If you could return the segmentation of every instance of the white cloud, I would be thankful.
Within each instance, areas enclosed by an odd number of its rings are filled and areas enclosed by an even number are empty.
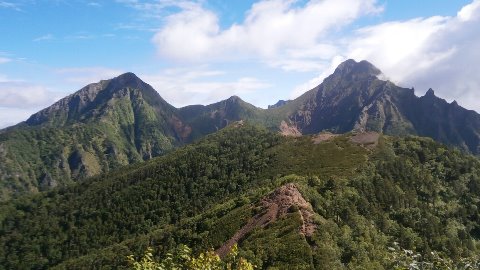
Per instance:
[[[12,125],[25,120],[32,114],[44,108],[49,106],[61,98],[69,93],[55,91],[40,84],[29,83],[22,80],[12,79],[0,73],[0,128]],[[66,68],[53,71],[57,76],[55,87],[60,85],[64,88],[75,87],[79,88],[91,83],[104,79],[109,79],[117,76],[124,72],[119,70],[101,67],[76,67],[72,68]]]
[[[10,62],[12,60],[10,58],[2,57],[0,57],[0,64],[2,64]]]
[[[97,2],[88,2],[87,4],[88,6],[98,8],[103,6],[99,3]]]
[[[57,100],[67,95],[68,93],[57,91],[45,86],[26,82],[22,80],[14,80],[0,73],[0,128],[15,124],[26,119],[32,114],[52,104]],[[56,88],[60,85],[64,88],[77,87],[79,88],[91,83],[99,81],[103,79],[109,79],[118,76],[124,72],[120,70],[101,67],[75,67],[59,69],[53,71],[57,78]]]
[[[61,97],[61,94],[50,90],[42,86],[36,85],[22,81],[18,81],[12,80],[3,75],[0,74],[0,129],[9,126],[16,124],[27,119],[31,115],[41,109],[52,104]]]
[[[224,72],[213,70],[199,69],[187,71],[183,69],[172,69],[165,70],[157,74],[149,75],[142,75],[141,78],[154,87],[164,99],[175,106],[180,107],[195,104],[210,104],[227,98],[233,95],[237,95],[241,96],[247,94],[270,87],[269,84],[255,78],[249,77],[243,77],[238,79],[219,81],[217,76],[225,74]]]
[[[440,17],[418,18],[406,21],[400,21],[390,22],[360,29],[353,38],[348,39],[345,54],[345,58],[353,58],[358,60],[367,59],[381,69],[393,81],[407,87],[414,86],[421,95],[430,87],[434,89],[439,96],[452,100],[456,99],[462,105],[479,110],[480,86],[480,67],[478,63],[480,56],[480,1],[477,0],[462,8],[455,17]]]
[[[69,68],[56,69],[56,73],[62,75],[64,81],[78,84],[82,86],[85,85],[102,80],[113,78],[125,72],[118,69],[107,68],[103,67],[73,67]]]
[[[247,57],[257,57],[270,64],[288,69],[310,70],[319,66],[312,64],[312,54],[302,54],[302,51],[315,51],[315,59],[330,56],[335,49],[332,45],[318,42],[331,31],[336,30],[347,25],[357,18],[362,15],[379,12],[381,8],[375,5],[375,0],[334,0],[312,1],[302,4],[298,1],[286,0],[264,0],[254,4],[247,13],[244,21],[240,24],[235,24],[226,29],[221,29],[218,16],[210,10],[206,10],[201,4],[192,2],[182,4],[180,12],[168,16],[165,23],[154,36],[152,40],[157,47],[159,54],[165,57],[188,61],[196,61],[218,59],[237,59]],[[288,58],[283,62],[282,57]]]
[[[87,33],[79,33],[71,35],[65,37],[65,39],[76,40],[86,40],[95,38],[95,36]]]
[[[480,67],[477,63],[480,59],[480,13],[480,0],[476,0],[461,9],[456,16],[450,17],[435,16],[426,18],[416,18],[404,21],[392,21],[376,25],[364,27],[355,31],[353,35],[344,37],[334,42],[336,50],[328,65],[322,66],[320,74],[308,82],[297,86],[290,96],[294,98],[318,85],[327,76],[333,72],[335,68],[341,61],[352,58],[358,61],[363,60],[368,60],[382,70],[388,79],[404,87],[415,87],[418,95],[423,95],[428,88],[433,88],[437,96],[447,99],[448,101],[457,100],[461,106],[480,111],[480,76]]]
[[[20,7],[16,4],[11,2],[4,1],[0,1],[0,8],[7,8],[12,9],[17,11],[21,11]]]
[[[293,91],[292,91],[290,95],[290,99],[294,99],[298,97],[307,91],[312,89],[320,84],[324,79],[325,78],[334,72],[335,68],[341,63],[347,59],[345,58],[337,55],[331,59],[330,63],[324,65],[321,70],[323,70],[319,75],[311,79],[305,83],[303,83],[295,87]]]
[[[43,35],[38,37],[32,40],[36,42],[41,41],[51,40],[55,38],[54,37],[52,34],[45,34],[47,35]]]
[[[37,112],[37,110],[35,109],[21,108],[8,108],[0,107],[0,129],[17,124],[28,119],[31,115]]]
[[[33,108],[31,107],[40,108],[49,105],[59,98],[58,94],[45,88],[41,86],[31,84],[24,82],[18,81],[0,80],[0,107],[9,108]]]

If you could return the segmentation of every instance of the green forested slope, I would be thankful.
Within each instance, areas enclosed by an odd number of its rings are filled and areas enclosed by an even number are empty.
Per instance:
[[[161,98],[157,91],[132,73],[126,73],[115,78],[91,84],[33,115],[28,120],[17,125],[0,131],[0,202],[25,193],[46,190],[113,170],[121,166],[143,161],[162,155],[178,147],[202,138],[206,135],[218,131],[233,122],[243,120],[261,125],[270,130],[292,135],[313,134],[325,131],[340,133],[355,131],[373,131],[396,136],[418,135],[431,137],[440,142],[455,146],[467,152],[475,154],[480,154],[480,114],[464,109],[455,102],[450,103],[436,96],[431,89],[424,97],[417,97],[414,90],[400,87],[389,81],[382,80],[378,69],[366,61],[347,60],[319,85],[296,99],[288,102],[281,106],[268,109],[257,108],[235,96],[207,106],[198,105],[176,108]]]
[[[43,266],[52,265],[64,259],[85,254],[93,249],[102,247],[118,242],[136,234],[148,232],[154,225],[165,224],[174,224],[181,219],[198,213],[206,207],[222,200],[230,194],[236,194],[244,188],[245,184],[256,178],[261,169],[265,167],[269,161],[269,156],[265,149],[272,146],[279,138],[275,135],[251,128],[247,128],[238,133],[232,131],[227,134],[220,133],[206,139],[200,144],[183,148],[173,154],[136,166],[131,166],[109,175],[92,178],[84,183],[46,193],[19,199],[4,205],[2,209],[1,254],[5,256],[0,265],[17,268],[19,263],[25,267],[33,265]]]
[[[126,266],[125,255],[142,253],[147,246],[153,246],[160,257],[181,243],[190,245],[196,251],[219,247],[252,219],[267,210],[262,205],[263,198],[285,183],[294,183],[311,206],[316,229],[312,235],[300,234],[300,228],[305,221],[295,206],[267,227],[256,227],[239,240],[241,255],[252,261],[260,268],[278,267],[284,269],[391,269],[394,263],[389,247],[398,246],[424,254],[424,260],[429,260],[432,252],[460,263],[461,258],[479,256],[480,223],[478,205],[480,201],[480,163],[478,159],[447,148],[428,139],[413,137],[403,138],[381,137],[377,147],[365,147],[352,143],[348,134],[315,144],[311,137],[285,138],[247,124],[237,124],[212,135],[201,141],[145,163],[131,166],[66,187],[35,195],[25,196],[1,205],[0,249],[0,266],[6,269],[42,269],[54,266],[60,269],[115,268]]]
[[[182,127],[180,123],[172,124],[175,119],[174,112],[175,108],[164,101],[155,90],[130,73],[128,73],[113,79],[89,85],[49,107],[33,115],[25,122],[13,127],[0,131],[0,201],[31,191],[46,190],[56,186],[60,186],[126,165],[141,161],[164,154],[181,144]]]

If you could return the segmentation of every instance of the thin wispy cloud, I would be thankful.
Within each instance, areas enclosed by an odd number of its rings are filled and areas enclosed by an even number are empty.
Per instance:
[[[55,40],[88,40],[98,38],[112,38],[117,37],[117,35],[112,33],[110,33],[95,35],[87,33],[77,33],[75,34],[69,35],[62,37],[56,37],[52,34],[49,34],[43,35],[33,39],[34,42],[50,41]]]
[[[86,4],[88,5],[87,6],[98,8],[103,6],[99,3],[97,2],[90,2]]]
[[[20,6],[17,4],[10,2],[4,1],[0,1],[0,8],[4,8],[11,9],[18,11],[21,11]]]
[[[1,57],[0,55],[0,64],[2,64],[7,63],[12,61],[12,59],[5,57]]]
[[[232,80],[222,78],[222,75],[226,75],[224,71],[212,70],[202,67],[196,67],[188,70],[184,69],[168,69],[152,74],[141,74],[141,78],[153,86],[164,98],[178,107],[194,104],[209,104],[236,95],[242,96],[271,87],[271,84],[253,77],[244,77]]]
[[[85,40],[97,38],[96,37],[95,35],[87,34],[79,33],[81,34],[76,34],[70,35],[65,37],[65,39],[81,40]]]
[[[45,34],[47,35],[43,35],[38,37],[34,39],[32,40],[36,42],[42,41],[53,40],[54,38],[55,37],[51,34]]]
[[[130,8],[136,12],[136,14],[132,20],[117,23],[115,27],[118,30],[132,30],[152,32],[156,32],[160,25],[164,24],[164,19],[170,15],[174,14],[179,10],[187,9],[198,4],[197,1],[181,0],[116,0],[116,2]]]
[[[63,68],[55,70],[55,74],[56,73],[62,76],[65,81],[73,83],[77,83],[79,85],[85,85],[90,83],[97,82],[103,79],[107,79],[112,78],[124,73],[124,71],[118,69],[114,69],[105,67],[70,67],[68,68]]]

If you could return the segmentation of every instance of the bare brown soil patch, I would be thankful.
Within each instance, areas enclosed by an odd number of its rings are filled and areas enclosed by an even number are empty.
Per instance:
[[[193,129],[189,126],[184,124],[178,117],[174,116],[173,115],[170,121],[173,125],[176,133],[184,140],[191,134],[192,130]]]
[[[350,141],[356,144],[359,144],[364,146],[368,148],[374,148],[378,145],[378,141],[380,136],[380,134],[376,132],[361,132],[363,133],[358,133],[350,137]]]
[[[237,121],[232,125],[237,128],[240,127],[244,126],[245,122],[244,124],[244,120],[241,120]]]
[[[282,121],[279,128],[280,128],[280,133],[285,136],[288,136],[299,137],[303,134],[294,126],[289,126],[286,121]]]
[[[311,205],[302,196],[295,184],[290,183],[278,188],[273,192],[261,200],[260,204],[263,210],[263,211],[253,217],[238,231],[215,252],[222,257],[225,256],[229,251],[233,245],[242,239],[255,228],[259,227],[263,228],[269,224],[274,222],[279,218],[285,215],[290,211],[292,211],[292,206],[296,206],[301,215],[302,221],[302,226],[299,232],[307,236],[312,236],[317,226],[313,222],[313,215],[314,213]]]
[[[315,135],[312,139],[312,140],[314,144],[318,144],[322,142],[329,141],[338,136],[339,135],[328,132],[325,132],[327,133],[322,133]]]

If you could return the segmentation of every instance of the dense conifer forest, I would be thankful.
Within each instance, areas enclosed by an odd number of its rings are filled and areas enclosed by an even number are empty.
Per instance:
[[[480,200],[480,162],[477,158],[439,144],[430,139],[415,137],[400,138],[381,136],[375,144],[364,144],[353,141],[354,132],[319,142],[314,136],[284,137],[247,123],[236,123],[193,144],[150,161],[133,165],[77,183],[42,193],[24,196],[1,204],[0,263],[3,269],[87,269],[128,269],[127,255],[141,256],[148,247],[153,247],[153,257],[160,259],[183,244],[191,245],[194,253],[220,247],[253,218],[267,211],[262,201],[278,188],[290,183],[296,186],[309,205],[314,232],[310,234],[300,233],[304,221],[302,206],[293,206],[276,220],[266,226],[255,227],[238,240],[239,253],[259,268],[308,269],[393,269],[405,249],[420,255],[413,259],[427,262],[439,259],[458,265],[465,261],[478,262],[480,230],[479,204]]]

